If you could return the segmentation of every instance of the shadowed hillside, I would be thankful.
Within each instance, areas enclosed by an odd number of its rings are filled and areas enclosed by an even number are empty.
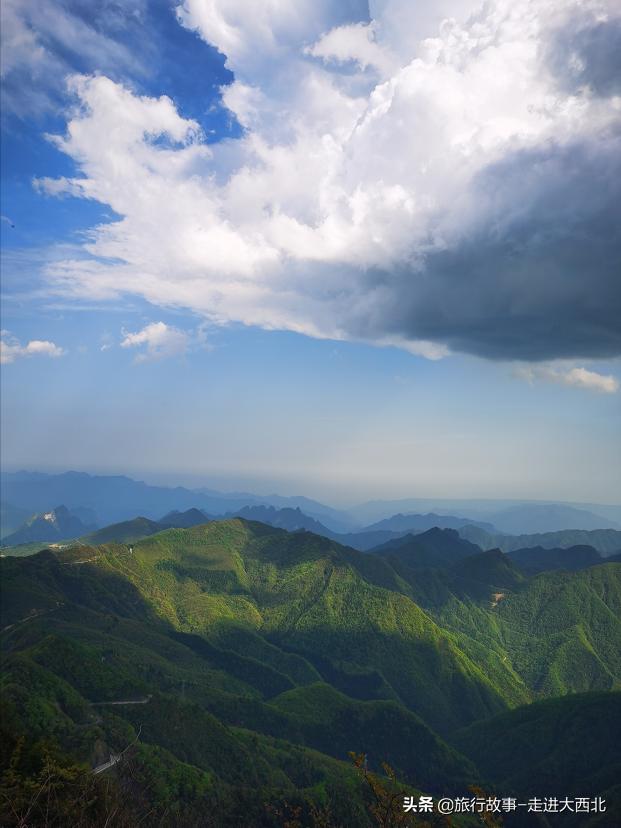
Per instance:
[[[524,798],[550,796],[552,791],[562,792],[562,796],[603,796],[607,801],[607,812],[599,818],[587,815],[567,813],[564,821],[573,826],[592,825],[612,826],[621,824],[621,803],[619,799],[619,781],[621,777],[621,692],[583,694],[538,702],[497,716],[457,732],[451,739],[452,743],[472,759],[491,783]]]
[[[23,734],[30,742],[50,738],[65,761],[100,766],[127,748],[141,778],[157,779],[162,792],[151,800],[191,810],[199,800],[212,802],[225,824],[236,825],[237,803],[244,801],[250,825],[278,825],[264,817],[265,802],[297,802],[304,812],[327,802],[336,824],[369,825],[365,788],[347,760],[349,751],[367,754],[370,771],[386,760],[405,783],[435,793],[464,794],[470,785],[491,778],[473,760],[446,743],[454,734],[542,696],[620,686],[621,566],[613,563],[572,573],[550,572],[529,579],[499,550],[466,555],[469,545],[450,530],[432,530],[426,554],[457,558],[444,566],[408,565],[408,556],[363,554],[308,532],[292,533],[236,518],[182,529],[171,528],[132,542],[89,545],[2,561],[2,624],[5,743],[15,751]],[[249,783],[255,792],[240,794]]]

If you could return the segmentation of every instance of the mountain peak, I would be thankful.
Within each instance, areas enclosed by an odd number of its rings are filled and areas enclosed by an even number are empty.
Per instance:
[[[77,515],[73,513],[64,505],[60,505],[51,510],[36,514],[23,523],[16,531],[5,538],[3,543],[10,547],[26,543],[44,542],[54,542],[64,540],[69,540],[79,537],[95,527],[83,523]]]

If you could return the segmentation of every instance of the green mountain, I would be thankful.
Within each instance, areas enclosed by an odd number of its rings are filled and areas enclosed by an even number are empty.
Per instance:
[[[456,530],[448,528],[444,529],[435,527],[416,535],[409,534],[402,538],[391,540],[371,550],[374,554],[391,559],[397,560],[412,567],[441,567],[480,552],[480,547],[462,538]]]
[[[132,542],[157,533],[168,528],[187,528],[206,523],[210,518],[199,509],[192,508],[183,512],[173,511],[168,513],[157,522],[141,516],[129,520],[107,526],[81,538],[82,542],[91,545],[96,545],[116,542],[121,543]]]
[[[167,530],[137,543],[131,556],[125,548],[105,547],[97,565],[114,568],[120,560],[123,572],[151,605],[179,631],[207,635],[215,642],[235,639],[238,628],[255,632],[285,652],[302,653],[307,660],[319,663],[329,651],[331,664],[342,687],[351,684],[351,675],[360,676],[363,696],[399,698],[433,725],[445,730],[467,717],[472,720],[504,706],[502,701],[476,665],[465,658],[452,641],[409,597],[407,587],[384,562],[309,533],[295,534],[233,519],[184,530]],[[443,675],[452,677],[449,683],[440,681]],[[83,550],[81,556],[99,554]]]
[[[398,689],[406,690],[410,703],[436,716],[431,704],[432,684],[446,674],[445,710],[457,723],[504,707],[488,683],[437,627],[405,596],[377,583],[395,577],[385,566],[315,536],[298,536],[235,520],[184,530],[169,530],[129,546],[114,544],[2,560],[3,692],[7,744],[17,745],[21,734],[32,740],[52,739],[66,755],[95,767],[140,737],[139,773],[165,776],[171,797],[185,800],[169,776],[215,795],[228,792],[221,806],[228,815],[240,793],[248,799],[247,785],[257,789],[248,807],[258,820],[265,799],[330,802],[333,812],[343,801],[361,826],[367,824],[363,786],[347,761],[348,750],[365,751],[375,769],[382,760],[392,762],[404,780],[438,791],[453,787],[461,791],[478,778],[474,766],[452,749],[404,703],[378,668],[381,664]],[[397,662],[408,657],[420,673],[408,689]],[[354,660],[351,649],[362,632],[369,638],[370,652]],[[342,688],[356,689],[359,699],[348,696],[324,680],[323,673]],[[386,654],[391,636],[395,638],[396,653]],[[325,658],[327,640],[335,646],[330,659]]]
[[[81,539],[83,543],[94,546],[96,545],[116,542],[119,543],[127,543],[162,531],[162,526],[159,522],[140,516],[130,520],[107,526],[86,535]]]
[[[188,528],[205,523],[212,519],[211,517],[201,510],[196,508],[191,508],[183,512],[176,510],[171,511],[161,518],[158,522],[162,528]]]
[[[216,825],[283,826],[285,806],[301,809],[301,825],[369,826],[370,789],[348,759],[348,751],[366,754],[370,772],[381,772],[382,761],[390,763],[404,786],[437,794],[467,795],[470,783],[497,784],[484,763],[455,741],[462,733],[543,697],[621,688],[621,565],[610,563],[575,572],[548,572],[528,578],[500,550],[453,557],[447,553],[449,541],[465,550],[456,534],[430,534],[429,556],[442,549],[451,562],[442,566],[409,565],[408,556],[364,554],[308,532],[293,533],[234,518],[183,529],[168,529],[145,537],[0,560],[2,647],[2,766],[15,769],[2,782],[16,801],[34,786],[50,754],[66,778],[94,778],[87,768],[102,767],[119,755],[117,774],[135,801],[155,810],[164,826],[200,824],[197,814],[217,813]],[[331,812],[321,823],[317,815],[324,807]],[[101,804],[103,794],[97,788],[92,801]]]
[[[538,697],[621,687],[621,567],[614,563],[596,566],[576,572],[551,571],[529,578],[519,570],[508,556],[498,550],[491,550],[465,559],[445,568],[413,568],[393,560],[398,575],[410,585],[412,597],[442,628],[451,632],[461,649],[480,665],[509,704],[522,704]]]
[[[453,582],[462,584],[462,589],[465,585],[469,595],[480,594],[482,601],[488,598],[490,590],[501,589],[512,591],[516,590],[523,585],[524,579],[511,557],[503,553],[498,548],[481,552],[459,559],[452,564],[448,570],[449,575]]]
[[[560,695],[570,692],[621,688],[621,568],[617,563],[604,566],[596,566],[577,572],[547,572],[530,579],[526,588],[509,595],[498,604],[497,613],[508,653],[515,668],[534,691],[542,695]]]

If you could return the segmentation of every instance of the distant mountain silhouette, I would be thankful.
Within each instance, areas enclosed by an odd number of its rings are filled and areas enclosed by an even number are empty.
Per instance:
[[[212,519],[199,509],[191,508],[184,512],[174,511],[167,514],[159,521],[153,521],[145,517],[140,516],[128,521],[120,522],[101,529],[83,538],[83,542],[95,545],[114,542],[125,543],[141,539],[170,528],[189,528],[207,523]]]
[[[183,512],[175,510],[168,513],[158,521],[161,528],[188,528],[209,522],[213,518],[198,508],[191,508]]]
[[[308,514],[319,515],[337,529],[346,529],[352,522],[342,513],[315,501],[301,497],[283,497],[275,494],[264,497],[246,493],[224,493],[206,489],[192,490],[181,486],[173,487],[154,486],[122,476],[98,476],[74,471],[61,474],[46,474],[34,472],[3,473],[1,477],[3,499],[19,509],[25,509],[30,514],[49,511],[54,504],[63,503],[70,509],[86,508],[96,511],[100,526],[132,519],[138,514],[154,520],[173,510],[181,511],[197,508],[211,515],[225,516],[248,505],[302,506]]]
[[[2,540],[6,546],[15,546],[21,544],[37,542],[52,542],[80,537],[94,527],[84,524],[79,518],[63,505],[60,505],[50,511],[34,515],[24,522],[20,528]]]
[[[459,515],[476,522],[487,522],[493,524],[499,532],[519,534],[575,529],[621,528],[621,504],[616,505],[488,499],[403,498],[398,500],[374,500],[351,507],[348,512],[358,525],[370,525],[396,514],[418,514],[435,513],[445,515]]]
[[[258,521],[274,527],[286,529],[288,531],[307,531],[336,541],[345,546],[349,546],[359,551],[367,551],[376,546],[389,540],[403,536],[405,532],[393,532],[386,530],[370,530],[362,529],[358,531],[346,533],[337,532],[327,527],[317,520],[301,511],[300,507],[292,508],[277,508],[270,506],[247,506],[226,517],[240,517],[244,519]]]
[[[574,546],[584,545],[591,546],[599,552],[604,557],[616,553],[621,547],[621,531],[610,529],[582,530],[573,529],[554,532],[516,535],[512,535],[497,533],[492,534],[475,526],[468,525],[458,529],[460,536],[478,545],[483,549],[498,548],[507,553],[514,550],[539,546],[547,549],[560,548],[565,549]]]
[[[343,545],[362,551],[369,551],[382,544],[399,539],[410,533],[420,534],[433,528],[460,528],[466,524],[493,531],[494,527],[490,524],[480,523],[452,516],[444,516],[431,513],[424,515],[398,515],[349,533],[335,532],[304,512],[299,508],[276,508],[272,506],[247,506],[225,517],[239,517],[249,520],[255,520],[275,527],[293,531],[305,530],[337,541]]]
[[[261,522],[278,528],[282,528],[288,531],[307,530],[326,537],[337,537],[338,535],[318,521],[302,512],[300,508],[277,508],[273,506],[259,505],[255,506],[246,506],[225,517],[240,517],[244,519]]]
[[[131,520],[121,522],[105,527],[85,536],[80,540],[91,545],[96,545],[108,543],[125,543],[147,537],[158,532],[162,531],[164,527],[157,521],[153,521],[143,516],[139,516]]]
[[[458,529],[467,525],[473,525],[490,532],[497,531],[491,523],[482,522],[451,515],[441,515],[431,512],[426,514],[396,514],[391,517],[365,527],[364,532],[378,531],[409,532],[416,530],[422,532],[435,527],[442,528]]]
[[[494,525],[501,532],[509,534],[552,532],[562,530],[570,530],[621,529],[618,523],[586,510],[559,504],[526,504],[513,507],[495,513],[490,517]]]

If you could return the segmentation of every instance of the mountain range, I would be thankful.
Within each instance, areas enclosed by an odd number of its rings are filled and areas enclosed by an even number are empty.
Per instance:
[[[621,740],[618,690],[621,686],[621,564],[604,562],[574,571],[551,570],[533,576],[500,550],[482,551],[450,529],[434,529],[365,554],[308,531],[293,532],[233,517],[185,528],[163,529],[136,541],[87,544],[1,560],[3,751],[11,765],[13,803],[33,784],[51,749],[65,789],[78,793],[84,783],[95,808],[108,801],[84,769],[119,763],[105,790],[136,822],[148,808],[161,825],[278,826],[298,812],[302,825],[375,825],[366,772],[382,787],[382,761],[394,768],[397,789],[466,796],[471,784],[501,795],[572,794],[609,796],[611,820],[620,818],[615,795]],[[368,757],[362,770],[349,760],[349,751]],[[566,825],[612,825],[616,822],[578,821],[570,816]]]
[[[249,505],[228,513],[223,517],[241,517],[248,520],[254,520],[291,531],[309,531],[338,541],[342,544],[364,551],[413,531],[421,532],[436,526],[458,526],[469,525],[482,529],[489,524],[480,524],[453,516],[423,515],[397,516],[383,522],[384,527],[374,526],[347,533],[336,532],[302,511],[299,507],[286,507],[280,508],[264,505]],[[214,518],[202,510],[195,507],[183,511],[172,510],[163,517],[155,520],[142,516],[112,524],[87,537],[87,541],[100,542],[142,537],[168,527],[186,528]],[[8,546],[43,541],[71,540],[81,536],[86,528],[78,521],[73,525],[66,525],[65,534],[57,532],[55,526],[46,523],[46,515],[35,515],[26,521],[13,533],[4,538],[4,544]],[[394,529],[386,528],[392,525]]]
[[[487,522],[493,524],[499,531],[514,534],[555,531],[572,528],[621,528],[621,505],[584,503],[547,502],[527,500],[517,500],[422,498],[403,498],[394,500],[376,500],[348,507],[347,512],[357,525],[367,525],[399,513],[407,514],[418,513],[457,514],[477,522]]]
[[[79,472],[68,472],[61,474],[48,474],[32,472],[2,473],[0,480],[3,502],[13,508],[28,510],[29,514],[44,512],[56,503],[64,503],[68,508],[83,507],[96,511],[98,525],[105,525],[131,519],[139,513],[153,520],[170,511],[198,508],[210,514],[224,515],[250,505],[267,505],[303,507],[307,513],[314,516],[316,511],[326,523],[333,518],[338,528],[342,528],[343,515],[338,511],[306,498],[284,498],[277,495],[264,497],[246,493],[223,493],[205,489],[191,490],[181,486],[173,487],[153,486],[122,476],[97,476]]]
[[[337,531],[296,506],[276,506],[265,503],[247,503],[225,513],[209,512],[195,505],[184,508],[168,508],[164,516],[153,512],[156,505],[171,507],[171,503],[193,504],[205,497],[219,509],[238,505],[242,498],[255,498],[242,492],[225,495],[208,490],[171,489],[147,486],[125,478],[99,478],[81,474],[48,475],[20,473],[2,476],[3,490],[21,502],[38,503],[52,491],[59,491],[69,496],[75,505],[70,509],[65,505],[23,519],[26,509],[2,501],[2,516],[5,521],[3,544],[7,547],[20,547],[14,554],[29,554],[36,550],[36,544],[66,541],[81,537],[91,543],[115,539],[136,539],[170,526],[187,527],[218,517],[238,516],[293,531],[310,531],[362,551],[367,551],[410,534],[419,534],[431,528],[452,528],[483,549],[498,548],[509,551],[540,546],[547,548],[565,548],[579,545],[592,546],[603,555],[615,555],[621,548],[621,533],[614,529],[568,529],[560,532],[516,535],[501,533],[487,522],[433,512],[422,514],[395,514],[376,523],[347,532]],[[128,497],[120,511],[117,505],[113,511],[128,513],[127,502],[137,501],[148,506],[138,519],[135,512],[119,522],[104,525],[101,537],[93,533],[97,512],[107,514],[110,510],[106,503],[117,494]],[[273,495],[277,502],[301,502],[321,513],[331,525],[344,526],[345,517],[339,522],[337,511],[305,498],[283,498]],[[14,524],[19,518],[24,521],[9,534],[5,526]],[[534,508],[522,506],[508,509],[511,514]],[[552,509],[558,514],[566,514],[568,507]],[[103,491],[103,508],[95,498]],[[58,521],[54,516],[59,510],[63,517]],[[578,510],[570,509],[571,513],[579,514]]]
[[[273,506],[278,509],[297,508],[335,533],[344,534],[363,529],[401,531],[395,522],[402,515],[409,519],[403,526],[404,531],[424,530],[436,524],[442,528],[460,528],[451,520],[456,516],[461,525],[477,524],[486,530],[509,534],[523,534],[571,529],[621,529],[621,506],[590,504],[571,504],[492,500],[411,499],[374,501],[344,508],[335,508],[303,496],[259,495],[243,492],[222,493],[209,488],[195,488],[154,486],[122,476],[100,476],[77,472],[54,474],[23,472],[2,473],[0,480],[2,507],[2,537],[10,534],[28,517],[36,513],[48,512],[59,503],[79,514],[84,522],[101,526],[126,520],[141,514],[155,521],[167,511],[198,508],[211,515],[225,516],[248,506]],[[435,522],[417,526],[410,519],[413,515],[430,516]],[[375,526],[387,519],[393,520],[393,525]],[[77,509],[88,510],[87,516]]]
[[[604,557],[616,554],[620,549],[621,531],[612,529],[581,530],[577,529],[533,534],[507,535],[496,533],[492,534],[475,526],[468,525],[459,529],[460,536],[478,545],[483,549],[489,549],[498,548],[505,552],[512,552],[519,549],[538,546],[548,549],[559,548],[566,549],[573,546],[581,545],[592,546]]]

